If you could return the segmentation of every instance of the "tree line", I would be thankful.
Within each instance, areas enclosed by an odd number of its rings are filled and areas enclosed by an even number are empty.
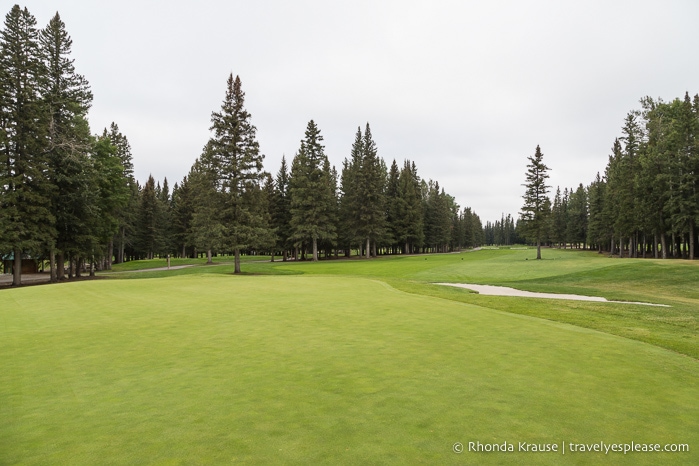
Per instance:
[[[676,98],[669,102],[648,97],[641,99],[641,108],[627,113],[619,138],[615,139],[603,175],[598,174],[587,187],[581,183],[576,189],[557,188],[553,201],[545,197],[539,213],[539,224],[543,242],[560,247],[590,248],[622,257],[695,258],[698,239],[696,224],[699,220],[699,94],[691,98],[686,92],[684,98]],[[533,242],[534,238],[527,229],[533,222],[521,215],[515,227],[515,233]],[[488,225],[486,225],[487,240],[506,245],[505,236],[488,235]]]
[[[314,120],[309,122],[299,148],[290,165],[284,159],[275,178],[265,171],[251,116],[244,106],[244,96],[239,78],[229,77],[221,110],[211,114],[211,137],[187,175],[170,190],[167,179],[161,184],[151,177],[142,185],[135,181],[130,143],[114,122],[100,134],[92,134],[87,117],[93,97],[88,81],[76,71],[71,56],[72,41],[58,12],[42,30],[28,10],[15,5],[6,16],[0,38],[0,251],[5,269],[12,268],[14,285],[21,284],[22,264],[37,260],[49,262],[52,281],[79,276],[81,271],[108,268],[115,262],[169,255],[187,257],[203,254],[232,253],[235,257],[235,271],[240,272],[240,253],[267,253],[295,259],[347,256],[354,251],[365,257],[394,253],[442,252],[480,245],[484,239],[480,218],[469,208],[462,209],[436,182],[420,179],[415,164],[406,160],[401,167],[394,160],[389,169],[378,154],[369,125],[360,130],[339,175],[325,154],[321,132]]]
[[[315,121],[309,121],[299,148],[289,164],[284,156],[275,177],[265,171],[250,113],[245,109],[241,80],[231,74],[227,80],[225,96],[220,111],[212,113],[211,124],[212,135],[186,176],[175,185],[170,197],[164,181],[162,190],[152,179],[147,182],[139,212],[155,226],[149,230],[151,241],[140,244],[143,248],[133,250],[136,257],[172,254],[184,257],[205,253],[209,262],[216,253],[234,254],[236,272],[240,272],[240,253],[266,254],[299,260],[357,255],[368,258],[384,254],[409,254],[429,252],[443,252],[480,245],[484,239],[480,218],[469,208],[461,209],[437,182],[421,180],[414,162],[406,160],[400,168],[395,159],[389,168],[379,155],[369,124],[358,129],[348,157],[344,160],[340,173],[331,165],[325,152],[321,131]],[[144,230],[136,224],[134,231]]]
[[[70,264],[69,274],[79,274],[84,263],[94,264],[98,257],[108,257],[116,234],[124,229],[129,217],[128,207],[130,199],[137,195],[128,142],[114,123],[100,135],[91,135],[87,115],[93,97],[87,80],[75,71],[71,54],[72,41],[58,12],[44,29],[37,29],[35,18],[27,10],[15,5],[6,16],[0,36],[0,118],[2,122],[0,134],[0,250],[5,264],[12,264],[13,284],[20,285],[23,259],[49,259],[53,281],[63,277],[65,260]]]

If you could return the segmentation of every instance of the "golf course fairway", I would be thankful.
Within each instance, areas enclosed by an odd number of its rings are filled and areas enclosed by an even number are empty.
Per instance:
[[[92,281],[4,290],[0,327],[0,464],[350,464],[695,464],[699,463],[699,360],[640,341],[554,321],[499,311],[473,304],[403,292],[380,280],[355,276],[303,275],[240,276],[190,273],[164,278]],[[570,452],[570,444],[689,444],[690,452]],[[513,444],[514,452],[473,452],[468,447],[474,444]],[[557,452],[520,451],[520,443],[557,445]]]

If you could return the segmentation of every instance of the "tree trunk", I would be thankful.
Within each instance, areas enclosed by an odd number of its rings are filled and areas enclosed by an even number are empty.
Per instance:
[[[50,282],[54,284],[57,280],[56,260],[56,256],[55,249],[52,248],[50,252]]]
[[[679,257],[680,251],[681,251],[680,246],[681,241],[680,237],[673,232],[672,234],[673,252],[673,257],[675,258]]]
[[[237,274],[241,273],[240,260],[240,252],[239,248],[236,247],[234,250],[234,273]]]
[[[629,239],[629,245],[628,258],[630,258],[634,257],[634,241],[633,236],[630,236]]]
[[[623,258],[624,250],[624,244],[623,237],[620,236],[619,243],[619,257],[622,258]]]
[[[695,244],[694,221],[692,220],[690,221],[689,230],[689,258],[690,260],[694,260],[695,255],[694,244]]]
[[[375,240],[372,246],[372,255],[373,257],[377,257],[378,256],[377,251],[376,241]]]
[[[211,249],[207,249],[207,264],[212,264],[212,253]]]
[[[90,266],[89,275],[90,277],[94,277],[95,275],[95,269],[94,265],[95,261],[93,256],[90,261]]]
[[[318,255],[317,238],[314,236],[312,240],[312,253],[313,251],[312,261],[314,262],[318,261]]]
[[[370,239],[368,236],[366,240],[365,253],[365,258],[368,259],[370,258]]]
[[[659,241],[657,232],[658,231],[654,232],[654,239],[653,250],[654,258],[657,259],[658,259],[658,241]]]
[[[13,275],[13,281],[12,286],[21,286],[21,269],[22,267],[21,250],[17,248],[14,251]]]
[[[540,237],[537,237],[537,260],[541,260],[541,241]]]
[[[660,236],[661,243],[661,247],[662,259],[667,259],[667,246],[666,233],[663,231]]]
[[[118,262],[119,263],[123,263],[125,259],[125,228],[123,225],[121,228],[121,235],[119,247]]]
[[[81,263],[82,259],[78,255],[75,259],[75,276],[76,278],[80,278],[81,276]]]
[[[106,254],[107,259],[106,268],[107,270],[111,270],[113,261],[114,243],[113,238],[110,238],[109,244],[107,250],[107,256]]]
[[[63,252],[59,252],[57,255],[57,265],[56,263],[57,271],[57,279],[60,280],[64,280],[65,278],[65,257]]]

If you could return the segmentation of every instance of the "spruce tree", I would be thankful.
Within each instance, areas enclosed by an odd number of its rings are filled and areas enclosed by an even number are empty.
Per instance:
[[[135,213],[138,209],[139,197],[139,190],[135,179],[133,175],[134,170],[133,166],[131,148],[127,137],[121,133],[117,124],[113,121],[110,125],[109,131],[105,128],[102,135],[103,138],[108,138],[110,142],[116,149],[116,156],[119,160],[122,168],[122,177],[120,189],[125,189],[128,193],[128,199],[126,203],[119,208],[117,213],[118,225],[118,229],[112,244],[116,244],[115,263],[121,263],[125,261],[126,249],[127,245],[133,245],[135,241],[134,239],[136,219]]]
[[[153,177],[150,174],[148,179],[140,193],[140,203],[139,207],[136,237],[137,241],[136,245],[140,258],[153,259],[158,245],[158,216],[159,216],[155,182]]]
[[[420,178],[417,173],[416,165],[408,160],[405,160],[403,167],[399,173],[398,184],[398,207],[396,227],[396,240],[400,243],[403,248],[403,253],[408,254],[414,252],[415,248],[422,246],[424,237],[423,222],[423,209]]]
[[[96,177],[97,199],[99,212],[98,239],[106,260],[105,267],[111,268],[113,246],[112,239],[119,229],[120,216],[130,201],[131,191],[124,177],[121,161],[117,154],[117,148],[112,144],[110,138],[101,136],[95,139],[91,153],[91,159]]]
[[[604,208],[606,185],[605,181],[601,178],[598,171],[595,179],[588,188],[588,199],[589,211],[587,237],[587,241],[590,247],[596,246],[600,253],[604,244],[605,246],[608,239],[604,226]]]
[[[16,4],[6,16],[3,30],[0,35],[0,118],[2,129],[0,155],[0,248],[14,253],[14,270],[13,285],[21,285],[21,264],[23,255],[37,256],[51,248],[55,239],[55,219],[50,210],[51,186],[47,177],[48,165],[46,153],[47,118],[45,105],[41,94],[46,75],[46,70],[42,59],[35,19],[26,8],[22,9]]]
[[[99,193],[83,191],[96,189],[100,181],[95,179],[95,186],[91,187],[85,177],[90,170],[88,155],[94,145],[86,119],[92,100],[92,94],[85,78],[75,72],[73,61],[70,57],[72,42],[57,12],[45,29],[40,32],[39,36],[46,75],[42,83],[44,88],[44,101],[47,113],[47,152],[49,167],[48,174],[53,191],[52,200],[52,212],[56,219],[57,239],[57,247],[59,251],[59,267],[62,267],[64,254],[78,254],[79,242],[85,245],[88,217],[95,214],[91,204]]]
[[[240,250],[268,243],[271,233],[264,210],[262,187],[266,174],[263,170],[264,155],[260,153],[256,135],[256,128],[251,122],[251,116],[244,106],[244,94],[239,77],[233,78],[232,73],[228,78],[225,97],[219,112],[212,113],[212,124],[211,128],[214,132],[210,145],[215,167],[220,181],[220,190],[224,197],[223,220],[226,230],[225,235],[228,246],[235,252],[235,273],[240,273]]]
[[[288,251],[292,246],[290,239],[292,235],[291,226],[291,212],[290,208],[291,202],[289,188],[289,172],[285,157],[283,155],[280,168],[275,179],[273,197],[270,209],[271,211],[271,225],[275,229],[276,241],[276,247],[281,251],[283,260],[286,261],[288,256]]]
[[[357,181],[358,189],[358,214],[357,235],[366,240],[366,258],[369,258],[372,242],[374,249],[373,255],[376,255],[376,243],[383,238],[386,232],[385,192],[387,175],[385,165],[382,160],[378,157],[376,145],[373,139],[368,122],[362,140],[361,150],[362,150],[361,164],[359,168]]]
[[[292,164],[290,181],[292,238],[297,246],[303,244],[306,240],[311,242],[314,262],[318,260],[318,240],[335,241],[337,236],[336,232],[335,215],[337,203],[333,190],[329,165],[322,143],[323,138],[315,122],[311,120],[308,124],[305,133],[305,137],[301,142],[301,146]]]
[[[363,239],[358,236],[359,224],[359,212],[361,201],[359,179],[359,171],[361,167],[363,154],[363,137],[359,126],[353,142],[349,159],[346,158],[343,163],[343,169],[341,174],[340,189],[341,194],[340,201],[340,230],[338,236],[339,242],[345,250],[347,256],[353,245],[357,244],[360,254],[362,247],[361,243]]]
[[[389,170],[387,183],[385,200],[386,204],[385,210],[386,214],[387,238],[390,245],[393,250],[400,246],[398,237],[399,238],[401,234],[400,215],[399,178],[399,170],[396,160],[394,159]]]
[[[185,176],[180,183],[176,183],[173,188],[172,199],[172,212],[173,238],[179,254],[183,258],[188,257],[188,250],[192,245],[191,237],[192,233],[193,199],[193,195],[192,186],[189,177]]]
[[[213,163],[210,151],[210,143],[205,148],[201,157],[196,160],[188,176],[188,181],[191,187],[192,201],[191,235],[190,240],[196,249],[206,251],[208,264],[212,262],[212,252],[223,249],[226,230],[223,218],[224,198],[217,175],[216,168]]]
[[[521,218],[524,223],[528,236],[537,242],[537,260],[541,260],[541,244],[542,240],[545,236],[550,205],[547,195],[549,187],[546,183],[549,168],[543,162],[543,155],[538,145],[537,145],[534,156],[528,157],[529,163],[527,166],[526,181],[524,185],[526,189],[524,196],[524,204],[520,212]]]

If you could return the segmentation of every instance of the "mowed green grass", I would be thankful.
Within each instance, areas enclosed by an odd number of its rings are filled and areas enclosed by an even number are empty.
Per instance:
[[[163,279],[103,280],[4,290],[0,329],[0,464],[301,464],[696,464],[699,440],[699,360],[638,341],[552,321],[508,313],[481,306],[395,290],[385,280],[432,290],[436,286],[424,284],[440,273],[406,260],[282,265],[297,276],[236,276],[185,269]],[[687,443],[690,453],[636,453],[632,454],[468,453],[469,441],[559,443]],[[429,256],[427,261],[443,261],[439,267],[453,268],[458,279],[469,274],[448,256]],[[373,268],[378,270],[333,276],[323,267]],[[403,272],[380,272],[389,263],[406,264]],[[463,442],[467,450],[458,455],[451,450],[454,443]],[[537,278],[561,275],[534,268]],[[226,270],[223,266],[201,270]],[[384,280],[370,278],[384,273]]]
[[[413,256],[388,256],[370,260],[359,259],[312,262],[270,262],[266,259],[249,261],[242,266],[243,273],[253,274],[296,275],[300,274],[367,277],[381,280],[402,291],[474,304],[497,310],[567,323],[649,343],[699,359],[699,275],[699,262],[678,260],[626,259],[611,258],[594,252],[552,249],[544,249],[542,261],[535,261],[535,249],[491,249],[472,252]],[[531,291],[601,296],[611,300],[632,301],[666,304],[670,308],[635,305],[540,299],[529,299],[483,296],[461,289],[432,285],[436,282],[472,283],[510,286]],[[120,278],[147,278],[199,274],[231,274],[234,266],[224,263],[208,267],[200,258],[198,267],[162,272],[127,273],[111,275]],[[146,261],[137,261],[127,266],[134,269],[150,267]]]

